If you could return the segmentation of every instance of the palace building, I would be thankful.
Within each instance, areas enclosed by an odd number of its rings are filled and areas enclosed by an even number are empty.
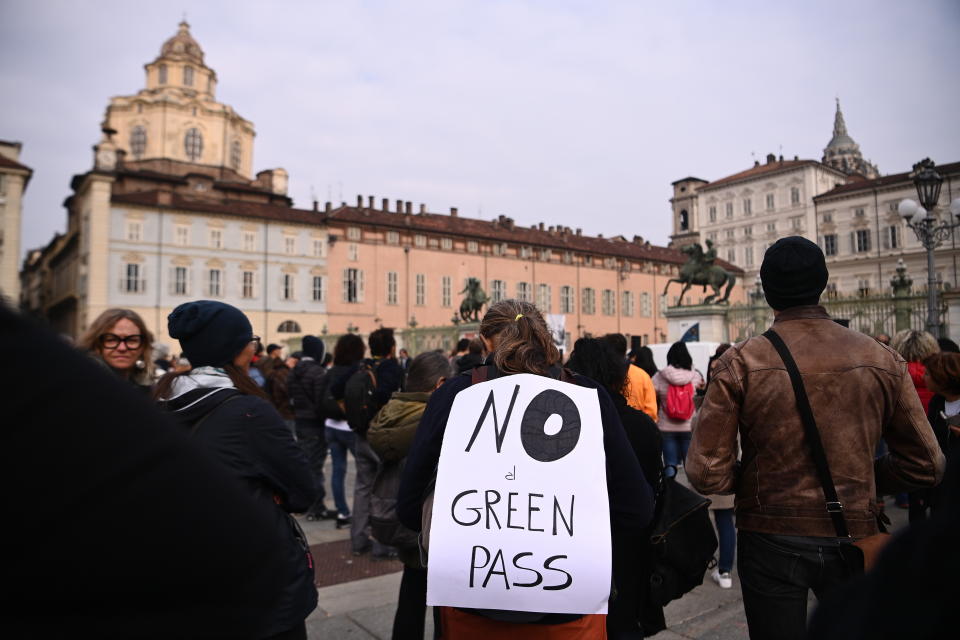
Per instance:
[[[20,297],[20,282],[17,275],[20,252],[20,243],[22,219],[22,199],[33,170],[19,162],[22,145],[18,142],[0,141],[0,298],[15,307]]]
[[[219,299],[243,309],[264,341],[294,343],[303,334],[334,336],[350,331],[364,334],[383,326],[407,330],[455,325],[467,278],[476,278],[493,301],[512,296],[533,302],[564,326],[568,346],[580,336],[618,331],[645,343],[667,340],[665,306],[676,302],[677,286],[664,298],[663,289],[687,259],[677,250],[653,246],[638,236],[595,237],[561,226],[520,227],[503,215],[492,221],[428,212],[423,204],[415,213],[410,202],[358,198],[357,205],[296,208],[287,194],[288,173],[278,168],[253,173],[254,125],[216,98],[217,74],[204,62],[204,54],[184,21],[153,61],[145,65],[145,88],[133,95],[111,98],[102,125],[102,139],[94,148],[93,169],[74,177],[66,200],[67,226],[45,247],[29,252],[21,274],[23,307],[47,318],[58,331],[76,337],[107,307],[129,307],[141,313],[159,342],[175,346],[166,333],[166,317],[177,304],[197,298]],[[696,288],[684,301],[693,304],[705,295]],[[743,287],[737,286],[731,300],[743,299]]]

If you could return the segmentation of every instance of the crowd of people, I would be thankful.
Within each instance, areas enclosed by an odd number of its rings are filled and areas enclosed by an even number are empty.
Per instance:
[[[108,637],[130,616],[150,619],[158,632],[197,616],[196,636],[306,638],[305,619],[317,605],[313,557],[297,518],[334,521],[337,528],[349,528],[352,553],[402,561],[403,571],[392,638],[424,638],[428,573],[420,544],[424,503],[434,483],[453,400],[474,383],[526,372],[595,390],[599,401],[610,515],[612,592],[607,615],[434,608],[435,638],[643,638],[666,628],[663,610],[648,594],[655,561],[649,539],[665,480],[679,477],[710,500],[719,543],[717,563],[709,575],[719,588],[731,589],[736,565],[751,638],[803,638],[807,635],[809,589],[824,603],[811,622],[823,637],[842,627],[846,637],[865,637],[870,611],[829,598],[904,554],[885,553],[873,571],[861,577],[868,558],[858,545],[884,529],[884,495],[909,508],[913,538],[903,535],[897,544],[917,544],[953,525],[957,496],[940,480],[960,434],[960,348],[919,330],[872,338],[835,323],[817,303],[828,279],[823,254],[815,244],[797,237],[780,240],[766,252],[761,270],[763,290],[776,316],[770,331],[740,343],[720,345],[704,372],[697,371],[685,342],[671,344],[661,369],[648,346],[629,351],[622,334],[579,338],[565,360],[538,309],[530,303],[507,299],[490,305],[474,338],[461,340],[452,353],[399,351],[392,329],[380,328],[365,341],[355,334],[342,335],[329,354],[322,338],[305,335],[297,352],[272,343],[264,348],[244,313],[223,302],[200,300],[180,305],[168,316],[168,334],[179,342],[180,356],[158,347],[142,319],[132,310],[110,309],[95,320],[77,344],[94,362],[87,384],[106,386],[123,402],[80,406],[73,420],[95,426],[92,441],[120,439],[109,457],[90,453],[98,472],[137,488],[137,473],[160,482],[180,472],[170,491],[196,476],[216,476],[186,500],[160,499],[160,510],[181,513],[162,525],[165,533],[191,522],[195,536],[170,534],[200,559],[187,575],[196,602],[160,599],[156,611],[132,604],[129,613],[65,606],[63,624],[92,624]],[[87,376],[88,363],[64,355],[66,347],[4,310],[10,346],[27,337],[44,342],[72,376]],[[227,535],[222,523],[243,527],[244,547],[225,545],[241,558],[230,562],[212,549]],[[25,425],[49,431],[54,409],[30,413],[21,406],[30,393],[13,403]],[[165,443],[145,470],[119,462],[151,459],[141,444],[158,439]],[[135,445],[116,431],[125,419],[142,426],[143,440]],[[144,517],[135,492],[124,502],[112,499],[133,522]],[[34,583],[27,553],[10,575]],[[354,495],[346,497],[348,453],[355,460]],[[39,488],[42,499],[58,501],[56,482]],[[198,500],[219,506],[200,518]],[[215,579],[216,558],[233,564]],[[16,432],[27,448],[38,435]],[[327,456],[332,460],[329,484],[324,472]],[[204,580],[217,596],[202,596]],[[44,539],[34,533],[28,551]],[[184,437],[171,441],[166,428]],[[96,502],[89,491],[77,499]],[[74,481],[86,487],[83,471]]]

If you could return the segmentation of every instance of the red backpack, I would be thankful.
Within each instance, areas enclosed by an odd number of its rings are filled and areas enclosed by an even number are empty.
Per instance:
[[[671,419],[679,421],[686,421],[692,418],[695,409],[694,400],[694,386],[691,382],[685,385],[676,385],[670,384],[668,390],[666,398],[665,409],[667,416]]]

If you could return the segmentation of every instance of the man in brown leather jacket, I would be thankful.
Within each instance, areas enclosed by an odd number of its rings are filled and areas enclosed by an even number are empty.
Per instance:
[[[838,546],[877,532],[875,495],[937,485],[943,474],[944,460],[901,357],[869,336],[837,325],[818,303],[828,277],[823,253],[816,244],[797,236],[781,239],[767,250],[760,270],[764,292],[775,313],[773,328],[792,353],[802,377],[851,537],[838,539],[804,434],[791,381],[781,358],[767,337],[757,336],[731,347],[719,359],[695,424],[685,470],[692,485],[703,494],[735,493],[738,535],[738,569],[751,638],[804,638],[809,588],[817,595],[851,576],[839,553]],[[879,438],[885,438],[890,453],[874,460]],[[738,430],[743,458],[737,462]]]

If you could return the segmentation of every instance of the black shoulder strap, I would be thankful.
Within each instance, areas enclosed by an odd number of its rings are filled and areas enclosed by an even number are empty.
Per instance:
[[[198,419],[193,425],[190,432],[190,436],[193,437],[198,431],[204,421],[221,407],[231,401],[241,396],[242,394],[238,392],[225,394],[227,397],[221,400],[205,414]]]
[[[790,378],[796,398],[796,403],[804,428],[807,439],[826,501],[826,508],[831,518],[838,537],[849,537],[849,532],[843,512],[844,508],[838,497],[817,426],[798,368],[792,355],[780,336],[770,328],[762,335],[771,342],[783,361]]]

